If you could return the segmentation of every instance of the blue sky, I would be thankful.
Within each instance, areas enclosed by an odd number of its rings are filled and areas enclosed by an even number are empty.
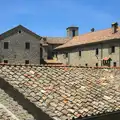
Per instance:
[[[120,1],[118,0],[0,0],[0,15],[1,13],[0,22],[0,33],[2,33],[20,24],[28,28],[34,32],[42,36],[66,36],[66,28],[73,25],[79,27],[79,33],[82,34],[90,31],[90,29],[94,27],[96,30],[103,29],[111,27],[111,23],[117,21],[120,25]]]

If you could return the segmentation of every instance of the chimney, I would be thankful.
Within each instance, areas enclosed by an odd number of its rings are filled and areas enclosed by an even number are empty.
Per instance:
[[[96,30],[93,28],[92,27],[91,32],[94,32]]]
[[[117,22],[113,23],[112,24],[112,32],[113,34],[117,32],[118,24]]]

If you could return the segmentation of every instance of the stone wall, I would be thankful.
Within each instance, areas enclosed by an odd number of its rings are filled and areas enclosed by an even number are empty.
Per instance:
[[[13,108],[10,109],[18,115],[17,116],[21,119],[19,120],[27,120],[27,117],[29,117],[28,120],[52,120],[51,118],[40,109],[36,106],[22,94],[16,89],[11,85],[3,79],[1,77],[0,80],[0,88],[6,92],[7,93],[5,93],[7,97],[8,95],[16,101],[17,101],[16,103],[19,104],[19,106],[15,106],[15,105],[12,106]],[[20,106],[24,107],[22,108],[25,109],[23,112],[25,111],[25,110],[28,111],[26,112],[31,114],[31,116],[28,114],[23,113],[21,114],[20,112],[22,112],[21,110],[23,109],[20,110],[18,114],[17,112],[15,112],[15,108],[16,109],[19,110],[18,107]],[[0,99],[0,100],[5,98],[3,97],[1,98]],[[11,103],[8,103],[7,105],[10,106],[9,104]],[[2,94],[0,95],[1,97],[2,95]],[[13,102],[13,104],[15,103],[15,102]],[[2,103],[4,104],[4,102]],[[5,103],[6,104],[6,101]],[[27,116],[24,116],[25,115]]]
[[[16,64],[20,63],[24,64],[25,62],[25,60],[29,60],[30,64],[40,64],[40,41],[36,38],[29,34],[23,31],[20,32],[22,33],[18,33],[14,34],[13,35],[8,37],[3,40],[0,41],[0,57],[3,63],[4,60],[8,60],[9,63],[16,63]],[[25,42],[29,42],[30,44],[30,49],[26,50],[28,49],[25,49]],[[9,44],[9,49],[4,49],[4,42],[8,42]]]
[[[66,49],[62,50],[59,50],[58,59],[59,60],[63,63],[65,64],[66,62],[66,58],[64,58],[64,53],[67,52],[68,52],[69,56],[67,62],[68,60],[69,65],[75,65],[80,66],[78,65],[85,66],[86,66],[86,63],[89,67],[92,66],[96,66],[96,64],[97,62],[99,67],[100,66],[102,65],[102,59],[106,57],[110,58],[112,59],[111,64],[112,67],[113,65],[113,63],[116,62],[118,67],[119,65],[120,67],[120,42],[118,40],[115,40],[111,41],[102,43],[98,43],[87,45],[71,48],[64,50]],[[110,54],[109,52],[109,48],[112,46],[115,46],[115,53]],[[97,56],[96,53],[96,48],[100,49],[99,50],[99,54]],[[79,51],[81,51],[81,56],[79,56]]]

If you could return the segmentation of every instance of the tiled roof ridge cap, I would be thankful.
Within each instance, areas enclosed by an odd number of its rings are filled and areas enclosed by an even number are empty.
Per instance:
[[[43,36],[41,37],[53,38],[68,38],[70,37],[64,36]]]
[[[74,36],[77,37],[82,36],[93,33],[104,31],[108,30],[112,30],[112,28],[107,28],[103,29],[97,30],[93,32],[90,31],[86,33],[80,34],[78,36]],[[119,25],[117,29],[120,29],[120,27]]]

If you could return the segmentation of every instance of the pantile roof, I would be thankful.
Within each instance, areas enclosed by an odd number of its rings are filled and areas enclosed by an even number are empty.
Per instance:
[[[22,106],[18,104],[15,100],[6,93],[5,92],[4,90],[0,89],[0,120],[28,120],[32,119],[30,120],[35,120],[33,116],[30,114],[24,109],[23,108]]]
[[[119,26],[116,33],[112,33],[112,29],[111,28],[103,30],[102,30],[91,32],[77,36],[73,37],[73,39],[72,39],[63,45],[59,46],[56,48],[54,49],[59,49],[71,47],[81,45],[92,43],[101,42],[108,40],[106,41],[114,39],[120,39],[120,28]]]
[[[19,120],[17,117],[13,115],[10,111],[6,110],[4,106],[1,104],[0,105],[0,120]]]
[[[67,37],[47,37],[47,43],[50,44],[56,44],[60,45],[64,44],[71,39]]]
[[[52,118],[55,120],[63,120],[70,119],[74,116],[75,117],[82,116],[82,117],[94,115],[101,114],[104,112],[110,112],[120,110],[120,70],[115,69],[111,70],[107,69],[103,69],[83,68],[67,67],[63,67],[31,66],[18,66],[10,65],[12,66],[7,65],[3,66],[1,64],[0,69],[0,77],[2,78],[10,84],[21,93],[28,99],[38,107]]]

